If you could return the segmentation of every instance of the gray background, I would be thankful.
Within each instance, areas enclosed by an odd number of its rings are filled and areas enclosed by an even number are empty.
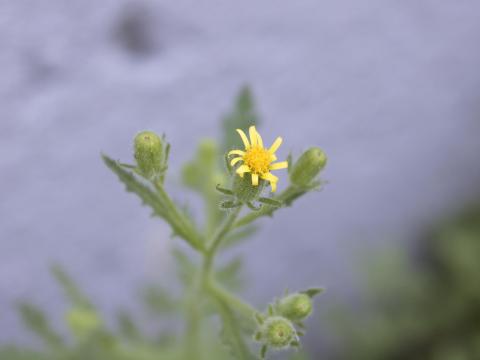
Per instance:
[[[324,191],[299,201],[293,209],[282,211],[249,243],[235,251],[248,255],[247,272],[251,286],[246,295],[253,303],[264,304],[288,285],[301,288],[314,283],[330,288],[319,308],[333,299],[347,297],[355,290],[355,263],[366,253],[392,243],[407,246],[407,237],[436,217],[466,202],[479,188],[480,6],[479,1],[390,0],[298,1],[178,1],[171,2],[110,0],[46,1],[9,0],[0,2],[0,342],[27,340],[11,304],[16,300],[27,297],[59,316],[63,298],[48,273],[48,265],[55,260],[66,266],[107,314],[118,306],[135,304],[135,291],[150,278],[168,283],[172,278],[169,229],[150,215],[134,196],[126,193],[99,160],[100,150],[124,161],[131,158],[131,139],[136,132],[145,128],[167,133],[172,145],[172,174],[191,156],[200,138],[219,136],[219,116],[227,111],[238,88],[248,82],[254,89],[263,119],[262,134],[270,142],[279,134],[285,139],[280,155],[318,145],[325,149],[330,158],[324,177],[331,182]],[[175,176],[167,184],[178,200],[187,200],[192,194],[179,192]]]

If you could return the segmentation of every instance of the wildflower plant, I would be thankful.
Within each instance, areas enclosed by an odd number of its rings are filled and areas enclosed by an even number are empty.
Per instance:
[[[226,263],[219,261],[219,253],[252,235],[257,229],[256,220],[291,206],[296,199],[321,187],[319,174],[326,164],[326,155],[318,148],[309,148],[295,162],[291,154],[286,160],[277,161],[276,152],[282,143],[282,138],[277,137],[269,147],[257,131],[258,121],[250,91],[245,87],[238,96],[233,111],[225,117],[223,137],[218,143],[212,140],[201,140],[193,159],[182,167],[182,184],[202,196],[204,204],[204,225],[199,225],[189,210],[175,202],[166,188],[165,183],[168,177],[170,146],[165,137],[150,131],[139,132],[134,139],[134,163],[124,163],[102,154],[103,161],[125,186],[126,190],[138,196],[144,205],[150,207],[153,216],[161,218],[170,226],[173,236],[189,245],[192,251],[176,246],[173,251],[179,270],[179,276],[183,286],[182,293],[177,298],[169,291],[156,286],[145,292],[146,305],[163,316],[176,313],[176,324],[183,318],[184,326],[179,329],[158,330],[164,335],[148,340],[131,316],[125,312],[118,317],[118,330],[109,330],[91,303],[85,299],[65,274],[58,269],[54,272],[74,305],[67,315],[67,322],[77,341],[70,358],[95,358],[98,349],[98,359],[228,359],[251,360],[266,357],[269,349],[278,350],[299,349],[305,330],[304,322],[313,312],[313,298],[323,290],[316,287],[292,293],[286,293],[260,309],[255,308],[237,294],[241,261],[238,257]],[[68,348],[42,319],[42,328],[39,332],[53,348]],[[31,316],[37,309],[23,307],[22,314],[33,329],[40,315]],[[278,192],[277,187],[282,173],[271,172],[286,169],[285,190]],[[95,350],[88,353],[76,351],[86,344]],[[215,330],[218,325],[214,318],[220,319],[220,328]]]

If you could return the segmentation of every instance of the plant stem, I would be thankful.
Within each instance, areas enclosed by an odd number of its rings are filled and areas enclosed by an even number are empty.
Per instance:
[[[216,233],[208,247],[205,253],[204,264],[204,271],[206,278],[210,277],[211,271],[213,264],[214,259],[218,249],[222,241],[228,233],[232,228],[243,206],[239,206],[229,213],[227,217],[221,226]]]
[[[159,196],[168,207],[169,218],[171,222],[173,222],[172,226],[175,229],[179,229],[180,235],[196,249],[200,251],[204,251],[204,244],[200,236],[194,228],[191,222],[181,214],[174,203],[168,195],[165,190],[162,184],[158,181],[154,183],[154,184]]]

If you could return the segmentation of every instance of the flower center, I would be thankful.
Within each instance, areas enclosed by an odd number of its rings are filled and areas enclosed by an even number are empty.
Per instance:
[[[258,146],[254,146],[247,150],[243,158],[245,164],[250,168],[252,173],[259,174],[264,174],[269,172],[269,166],[273,159],[271,153],[267,150],[263,148]]]

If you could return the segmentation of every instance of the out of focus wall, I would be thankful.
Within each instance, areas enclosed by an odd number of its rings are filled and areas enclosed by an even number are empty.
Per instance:
[[[172,2],[108,0],[44,1],[13,0],[0,2],[0,342],[24,338],[12,306],[13,301],[26,296],[54,311],[61,308],[61,297],[46,269],[53,260],[64,264],[104,310],[135,302],[132,291],[148,278],[158,276],[167,283],[172,275],[167,254],[170,232],[131,196],[127,194],[100,162],[100,150],[124,160],[131,156],[130,141],[136,131],[147,128],[166,133],[173,145],[171,162],[173,172],[191,155],[199,138],[218,136],[219,115],[226,112],[238,87],[247,81],[256,93],[263,119],[262,133],[270,142],[278,135],[284,135],[283,157],[292,149],[296,154],[310,145],[320,145],[329,155],[325,191],[295,204],[294,210],[279,212],[250,243],[240,249],[249,254],[248,269],[252,286],[248,294],[254,302],[265,303],[290,283],[327,285],[329,291],[325,298],[347,295],[354,281],[352,260],[370,247],[404,238],[437,215],[466,201],[479,185],[480,75],[479,21],[480,5],[477,1],[389,0],[355,1],[203,1],[183,0]],[[191,194],[179,193],[173,176],[168,184],[182,200]]]

